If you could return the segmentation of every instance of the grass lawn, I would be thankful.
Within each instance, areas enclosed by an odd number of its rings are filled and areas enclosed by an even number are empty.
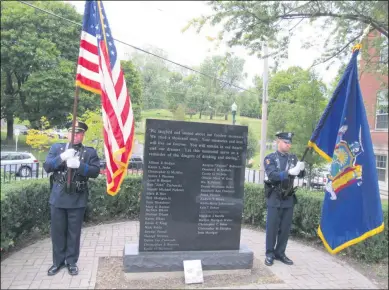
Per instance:
[[[168,110],[164,109],[158,109],[154,110],[150,110],[142,111],[142,121],[136,131],[136,138],[140,143],[144,143],[145,120],[149,118],[151,119],[172,120],[174,119],[173,113]],[[257,154],[253,157],[254,163],[252,169],[258,169],[260,153],[259,152],[259,144],[261,129],[261,120],[259,119],[237,116],[236,119],[236,125],[247,125],[254,133],[257,137],[258,143],[258,147]],[[230,114],[227,121],[224,116],[214,116],[211,121],[209,115],[203,115],[201,119],[199,119],[199,113],[190,117],[190,115],[186,115],[185,121],[192,122],[210,123],[221,124],[232,124],[232,117]],[[273,151],[268,149],[264,155],[271,153]]]
[[[142,123],[140,127],[144,129],[145,119],[149,118],[154,119],[173,120],[173,113],[168,110],[164,109],[158,109],[156,110],[152,110],[142,111]],[[225,120],[224,116],[214,116],[212,120],[209,119],[209,115],[203,115],[201,119],[199,119],[199,113],[191,117],[187,114],[185,121],[198,122],[206,123],[227,124],[232,124],[232,116],[230,115],[228,116],[228,120]],[[252,118],[236,116],[236,124],[238,125],[247,124],[254,132],[258,136],[258,140],[260,138],[261,126],[261,120]]]
[[[50,149],[46,149],[40,152],[38,149],[33,148],[30,146],[26,144],[26,135],[19,135],[18,140],[18,146],[17,151],[20,152],[27,152],[31,153],[37,158],[39,162],[44,162],[49,150]],[[16,149],[16,140],[15,135],[12,142],[8,141],[6,141],[6,132],[2,131],[1,134],[1,150],[4,151],[15,151]],[[60,141],[63,142],[65,141]]]
[[[253,167],[251,169],[255,170],[259,170],[261,168],[259,167],[260,161],[260,155],[259,148],[257,153],[253,158]],[[273,150],[266,150],[265,155],[265,156],[273,152]]]
[[[140,143],[144,143],[145,125],[145,121],[147,118],[154,119],[173,120],[174,118],[173,113],[165,109],[157,109],[155,110],[150,110],[142,111],[142,122],[137,127],[135,133],[135,137]],[[187,114],[185,121],[192,122],[223,124],[232,124],[232,116],[228,114],[228,120],[225,120],[224,116],[214,116],[212,120],[209,119],[209,115],[203,115],[201,119],[199,119],[199,113],[191,117]],[[26,144],[26,135],[20,135],[18,139],[18,151],[26,151],[31,153],[40,161],[44,161],[49,149],[39,152],[39,150],[31,148],[30,146]],[[236,125],[248,125],[253,131],[260,141],[261,124],[261,120],[252,118],[236,116]],[[15,139],[11,142],[6,142],[6,132],[2,131],[1,136],[2,143],[1,146],[2,150],[15,151]],[[259,144],[258,147],[258,151],[254,158],[254,167],[258,168],[259,160]],[[61,142],[65,142],[62,139]]]

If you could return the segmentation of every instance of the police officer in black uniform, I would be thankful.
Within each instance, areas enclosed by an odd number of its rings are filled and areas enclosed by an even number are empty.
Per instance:
[[[95,178],[99,175],[100,167],[100,162],[96,150],[91,147],[82,146],[84,135],[88,128],[86,124],[82,122],[77,122],[75,128],[73,146],[69,146],[69,143],[55,143],[50,149],[43,166],[47,173],[53,173],[50,177],[51,193],[49,202],[51,206],[51,235],[53,250],[53,264],[48,271],[49,276],[57,274],[63,267],[67,266],[70,275],[78,275],[78,270],[77,263],[79,256],[81,229],[88,198],[88,189],[87,182],[89,178]],[[68,128],[68,139],[71,140],[72,121],[65,126]],[[67,189],[67,177],[70,171],[71,177],[71,186]]]
[[[273,263],[274,259],[278,260],[288,265],[292,265],[293,261],[288,258],[285,254],[287,244],[292,223],[294,205],[298,202],[295,195],[294,179],[296,176],[300,177],[304,177],[305,173],[305,167],[303,162],[299,162],[296,156],[288,153],[291,147],[293,133],[289,132],[276,133],[277,139],[277,151],[266,156],[264,160],[265,171],[268,178],[265,182],[265,192],[267,200],[266,246],[266,255],[265,264],[270,267]]]

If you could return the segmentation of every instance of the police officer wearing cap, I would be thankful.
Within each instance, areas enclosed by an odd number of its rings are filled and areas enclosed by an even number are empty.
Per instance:
[[[88,198],[88,189],[87,182],[89,178],[95,178],[99,175],[100,167],[100,162],[96,150],[91,147],[82,146],[85,132],[88,130],[88,126],[82,122],[76,122],[73,147],[68,143],[57,143],[52,145],[47,156],[43,166],[47,173],[53,173],[50,177],[51,192],[49,201],[51,208],[51,235],[53,254],[53,264],[48,271],[49,276],[57,274],[62,268],[67,267],[70,275],[77,275],[78,271],[77,262],[79,257],[81,229]],[[72,121],[65,126],[68,128],[68,139],[71,140]],[[67,190],[67,181],[70,167],[71,185]]]
[[[295,154],[289,154],[292,142],[293,133],[289,132],[281,132],[276,134],[277,140],[277,151],[266,156],[264,160],[265,171],[268,178],[265,182],[265,192],[267,200],[266,246],[266,255],[265,264],[269,266],[273,265],[274,260],[278,260],[288,265],[292,265],[293,261],[286,256],[285,252],[292,223],[294,205],[298,202],[294,193],[296,189],[293,185],[293,181],[296,176],[301,178],[305,176],[305,167],[303,162],[299,162]]]

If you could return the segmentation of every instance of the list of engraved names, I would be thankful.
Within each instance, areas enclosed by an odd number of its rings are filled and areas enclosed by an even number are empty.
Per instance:
[[[181,126],[177,128],[148,126],[147,132],[144,163],[143,220],[143,231],[141,231],[140,249],[144,251],[173,251],[189,247],[181,244],[189,239],[199,242],[202,238],[208,240],[214,236],[223,236],[227,237],[234,227],[236,222],[231,214],[237,201],[236,192],[241,186],[240,182],[242,170],[244,170],[244,161],[246,149],[245,135],[227,129],[225,133],[217,132],[223,130],[208,130],[199,126]],[[182,215],[183,220],[194,212],[196,213],[192,223],[181,233],[177,228],[172,228],[172,224]],[[184,238],[184,234],[192,238]]]

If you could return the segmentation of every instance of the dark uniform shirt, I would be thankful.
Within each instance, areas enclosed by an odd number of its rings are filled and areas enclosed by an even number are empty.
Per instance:
[[[293,154],[283,153],[277,151],[266,156],[264,160],[265,171],[269,181],[273,184],[273,188],[269,197],[267,197],[267,206],[274,207],[288,208],[293,206],[297,201],[296,197],[295,195],[287,197],[284,200],[281,196],[282,192],[282,188],[286,188],[289,182],[289,178],[288,170],[292,168],[296,165],[298,161],[297,157]],[[297,177],[304,177],[306,171],[302,171]]]
[[[100,169],[100,162],[95,149],[91,147],[78,146],[74,146],[74,149],[78,150],[80,160],[80,164],[79,168],[71,170],[73,178],[72,179],[72,190],[69,192],[66,191],[67,177],[67,170],[66,161],[62,161],[60,154],[64,152],[67,148],[67,143],[58,143],[52,145],[47,156],[43,166],[46,172],[49,173],[53,172],[53,183],[49,203],[54,206],[60,208],[77,208],[86,207],[88,199],[88,191],[87,182],[90,177],[95,178],[99,175]],[[82,188],[82,190],[76,190],[76,182],[83,185],[78,188]]]

